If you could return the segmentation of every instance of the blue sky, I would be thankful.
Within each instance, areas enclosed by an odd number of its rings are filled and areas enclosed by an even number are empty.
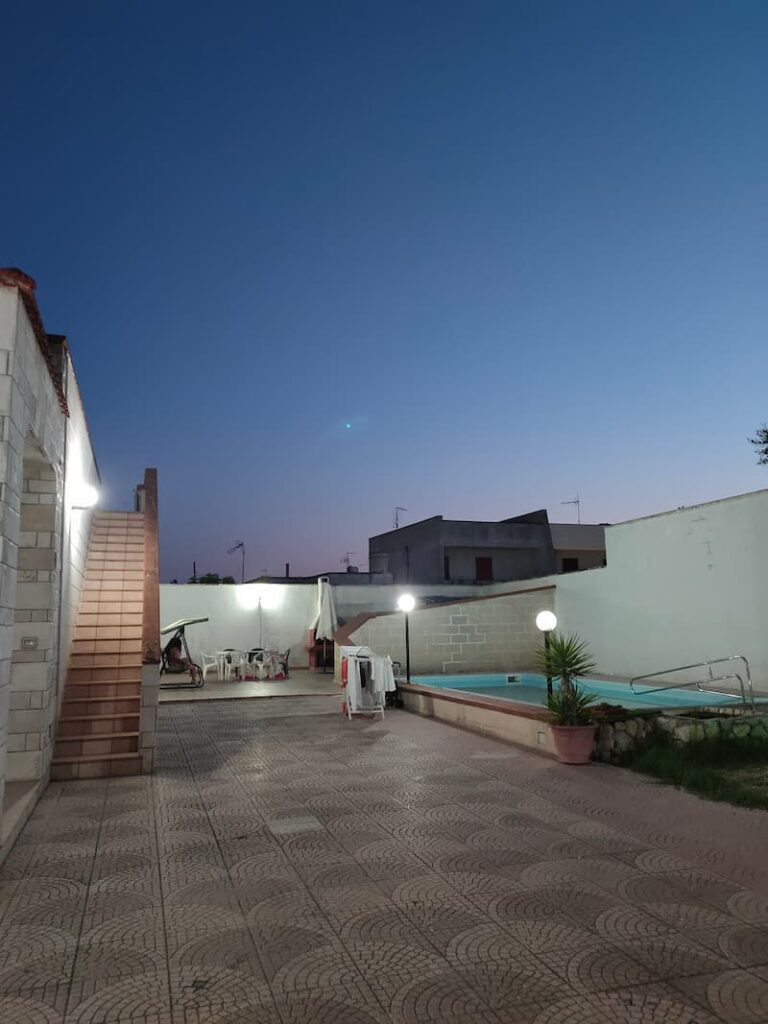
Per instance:
[[[47,330],[69,334],[110,506],[125,508],[146,464],[161,471],[161,575],[184,577],[198,570],[236,571],[240,560],[225,550],[245,539],[249,573],[332,570],[349,549],[364,566],[368,536],[389,529],[394,505],[407,507],[406,522],[432,515],[491,520],[546,506],[554,520],[574,518],[560,503],[579,490],[585,521],[616,521],[768,485],[745,439],[768,416],[766,131],[768,7],[764,2],[370,2],[105,4],[73,2],[15,6],[4,13],[1,261],[34,275]]]

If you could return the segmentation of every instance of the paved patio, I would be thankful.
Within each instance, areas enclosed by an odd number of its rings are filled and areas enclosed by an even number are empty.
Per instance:
[[[335,682],[332,674],[315,673],[303,669],[291,670],[290,678],[283,680],[267,680],[219,681],[214,674],[210,675],[204,686],[199,688],[175,687],[161,688],[159,696],[160,703],[237,699],[309,696],[333,696],[339,699],[340,691],[339,684]]]
[[[52,784],[0,873],[0,1021],[4,1024],[367,1024],[382,1022],[453,1024],[672,1024],[768,1021],[768,815],[709,804],[608,767],[571,768],[398,711],[381,723],[342,720],[327,698],[284,700],[166,705],[161,710],[161,765],[155,777]]]

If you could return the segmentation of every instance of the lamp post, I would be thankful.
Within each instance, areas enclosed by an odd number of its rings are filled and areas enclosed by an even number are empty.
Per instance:
[[[557,616],[551,611],[547,610],[543,610],[536,615],[535,623],[538,629],[543,633],[545,652],[548,653],[550,648],[550,633],[556,629],[557,625]],[[551,675],[547,674],[547,694],[548,698],[552,696],[553,691]]]
[[[402,594],[398,600],[398,609],[403,612],[405,617],[405,637],[406,659],[406,680],[409,685],[411,676],[410,663],[409,626],[409,613],[415,608],[415,598],[410,594]]]

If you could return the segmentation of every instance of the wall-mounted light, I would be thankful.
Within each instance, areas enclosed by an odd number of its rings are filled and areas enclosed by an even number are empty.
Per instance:
[[[73,491],[71,509],[86,510],[93,508],[98,502],[100,498],[100,494],[97,488],[92,485],[85,482],[82,482],[75,487]]]

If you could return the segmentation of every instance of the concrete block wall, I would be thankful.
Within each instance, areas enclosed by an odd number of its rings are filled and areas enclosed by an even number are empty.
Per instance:
[[[155,664],[145,664],[142,668],[139,750],[142,756],[143,765],[142,770],[147,775],[153,771],[155,754],[157,746],[157,721],[159,700],[160,666]]]
[[[56,707],[57,667],[57,628],[59,593],[58,579],[61,503],[61,484],[57,483],[55,471],[44,462],[27,440],[22,486],[13,654],[12,659],[10,705],[8,719],[6,777],[8,781],[35,780],[45,777],[50,763]]]
[[[64,474],[64,417],[45,359],[17,288],[0,285],[0,807],[4,796],[5,781],[10,767],[14,777],[25,768],[42,763],[41,750],[26,750],[26,734],[33,736],[47,711],[39,706],[46,688],[39,679],[47,670],[13,661],[16,634],[17,580],[21,534],[22,492],[28,497],[27,505],[51,506],[49,501],[33,501],[32,495],[51,495],[45,489],[23,492],[25,446],[32,437],[55,482],[62,481]],[[54,580],[41,578],[27,581],[31,589],[22,599],[33,606],[21,609],[22,621],[28,611],[28,623],[36,613],[49,611],[48,603],[41,607],[36,593],[43,585],[47,591]],[[51,511],[32,512],[25,533],[54,534],[59,526],[54,512],[54,527],[50,527]],[[35,515],[45,519],[45,527],[38,530]],[[33,570],[42,574],[58,572],[55,568]],[[9,752],[9,726],[13,729],[11,745],[15,748]],[[24,734],[24,750],[15,749],[23,742],[18,737]],[[24,549],[30,549],[31,545],[25,537]],[[57,494],[55,508],[59,511]]]
[[[541,643],[541,636],[535,625],[535,616],[541,610],[554,608],[554,587],[524,589],[516,593],[414,610],[410,616],[411,671],[413,675],[488,672],[499,672],[533,667],[535,660],[535,653]],[[372,617],[350,634],[349,644],[367,646],[405,664],[404,617],[402,612]]]
[[[5,832],[3,817],[6,801],[6,780],[39,782],[38,793],[47,780],[57,708],[56,696],[60,663],[67,664],[71,628],[65,637],[59,630],[59,621],[78,600],[83,573],[69,570],[85,560],[91,513],[71,509],[83,482],[98,484],[98,475],[76,381],[65,342],[49,343],[34,296],[35,282],[19,271],[0,270],[0,836]],[[15,810],[6,820],[16,820],[15,831],[23,825]],[[26,807],[23,818],[32,810],[34,799]]]

